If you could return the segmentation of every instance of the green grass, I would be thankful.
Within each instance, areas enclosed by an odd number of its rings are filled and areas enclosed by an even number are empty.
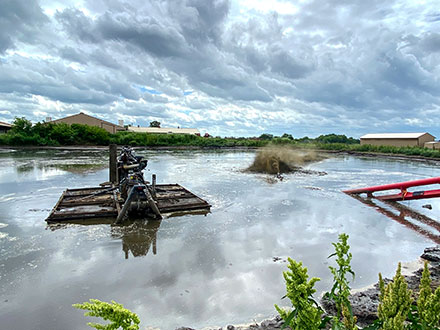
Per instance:
[[[324,150],[347,151],[356,152],[375,153],[379,153],[401,155],[414,156],[418,156],[430,158],[440,158],[440,150],[429,149],[421,147],[401,147],[385,146],[363,145],[357,145],[335,144],[317,144],[315,148]]]

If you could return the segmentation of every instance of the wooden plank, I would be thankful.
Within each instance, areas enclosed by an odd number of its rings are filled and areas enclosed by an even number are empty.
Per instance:
[[[59,199],[51,211],[48,217],[48,220],[52,215],[53,217],[53,215],[58,208],[64,197],[66,191],[64,191],[61,195]]]
[[[55,215],[53,216],[63,216],[78,215],[92,213],[98,214],[103,213],[108,213],[108,212],[112,213],[116,213],[116,209],[114,207],[108,206],[107,207],[103,207],[98,209],[88,209],[90,210],[84,209],[75,208],[63,209],[59,210],[53,214]]]
[[[66,215],[55,215],[55,216],[51,218],[46,220],[48,222],[58,222],[74,220],[88,219],[99,218],[113,218],[117,215],[116,212],[104,212],[99,214],[93,213],[76,214]]]
[[[156,185],[156,190],[157,192],[164,191],[181,190],[186,190],[183,187],[177,184],[169,185],[165,185],[159,184],[161,185]]]
[[[205,210],[209,211],[210,207],[210,205],[205,205],[195,204],[193,205],[187,205],[183,206],[171,207],[162,208],[160,209],[161,213],[178,212],[182,211],[195,210]]]
[[[97,217],[100,216],[107,215],[111,215],[115,216],[116,214],[116,210],[114,209],[110,209],[108,210],[104,210],[97,212],[91,212],[93,211],[88,212],[84,212],[78,213],[80,212],[58,212],[54,213],[51,219],[60,218],[80,217],[84,216],[85,217],[93,215]]]
[[[185,204],[169,204],[160,206],[159,208],[161,212],[164,211],[172,209],[173,210],[184,210],[190,208],[192,209],[197,208],[209,208],[210,206],[209,204],[205,203],[189,203]]]
[[[65,202],[63,202],[59,205],[62,207],[83,206],[90,205],[100,205],[104,206],[111,205],[115,204],[113,199],[109,199],[108,201],[99,201],[93,200],[87,201],[83,201],[80,203],[73,201]]]
[[[66,192],[65,196],[68,197],[83,197],[94,194],[103,192],[106,190],[111,189],[108,187],[104,188],[94,188],[77,190],[73,191],[68,189]]]
[[[172,210],[174,211],[191,209],[204,208],[208,208],[211,206],[206,201],[202,200],[199,198],[192,198],[194,199],[176,200],[169,200],[166,202],[158,203],[158,206],[161,212],[166,212]]]
[[[89,194],[85,196],[64,196],[64,201],[71,200],[81,201],[89,199],[96,199],[96,200],[109,198],[110,197],[111,199],[113,194],[110,190],[109,192],[93,194]]]
[[[51,219],[68,219],[72,218],[91,217],[97,217],[116,216],[117,214],[115,210],[111,211],[96,212],[78,213],[69,213],[63,214],[55,213],[52,217]]]
[[[185,192],[181,192],[183,193],[169,193],[157,194],[156,200],[172,199],[179,198],[192,198],[196,196],[193,194],[189,194]]]
[[[79,198],[81,199],[69,197],[67,198],[65,197],[62,202],[61,205],[79,205],[96,204],[100,204],[113,203],[114,198],[113,195],[102,195],[98,196],[94,196],[89,198]]]
[[[95,190],[104,190],[109,188],[112,186],[98,186],[100,187],[95,187],[77,188],[68,189],[65,191],[70,192],[86,191]]]
[[[168,205],[168,204],[172,205],[181,204],[183,205],[188,204],[201,203],[205,203],[205,201],[204,201],[199,198],[195,196],[191,197],[193,198],[177,199],[179,198],[163,200],[158,201],[158,204],[164,206]]]

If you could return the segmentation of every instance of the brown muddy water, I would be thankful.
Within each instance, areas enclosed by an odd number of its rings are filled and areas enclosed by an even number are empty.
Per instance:
[[[82,311],[72,309],[71,304],[95,298],[107,301],[116,300],[140,315],[143,328],[175,329],[180,326],[199,328],[260,320],[275,315],[273,304],[288,305],[282,298],[285,289],[282,274],[287,256],[302,261],[308,267],[310,275],[323,278],[317,285],[318,294],[330,287],[331,276],[327,266],[333,262],[326,257],[332,253],[331,244],[341,232],[349,233],[353,256],[352,266],[357,274],[352,287],[359,288],[376,281],[378,272],[391,277],[399,261],[413,261],[433,242],[429,238],[341,192],[345,189],[436,176],[440,176],[440,167],[415,161],[338,156],[307,165],[306,169],[328,172],[325,176],[297,174],[287,174],[282,182],[268,184],[265,175],[243,172],[254,160],[255,152],[139,151],[150,159],[146,177],[156,172],[159,183],[179,183],[213,204],[211,214],[169,218],[159,222],[136,222],[119,228],[107,224],[71,225],[53,230],[47,227],[44,220],[64,189],[96,185],[109,179],[106,167],[107,155],[104,151],[50,151],[2,150],[0,154],[0,320],[1,329],[89,329]],[[430,199],[432,210],[421,207],[427,201],[415,201],[405,204],[435,219],[440,219],[440,201]]]
[[[250,172],[269,174],[280,174],[289,173],[301,170],[301,168],[305,165],[325,159],[323,155],[311,150],[300,150],[285,146],[268,146],[258,150],[252,163],[246,170]]]

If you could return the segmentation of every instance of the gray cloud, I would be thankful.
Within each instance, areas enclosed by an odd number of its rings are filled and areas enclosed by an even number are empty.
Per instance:
[[[312,64],[308,63],[302,63],[295,59],[292,55],[287,52],[283,50],[276,49],[276,50],[271,51],[272,56],[270,60],[271,64],[271,70],[284,76],[291,79],[296,79],[304,77],[311,72],[312,68],[311,69]]]
[[[428,33],[422,40],[422,44],[421,46],[428,52],[440,52],[440,33]]]
[[[159,57],[166,57],[183,55],[184,51],[184,46],[185,40],[178,31],[172,27],[164,26],[160,21],[150,17],[141,18],[123,15],[117,15],[113,17],[106,13],[98,21],[96,28],[96,32],[100,34],[105,40],[114,40],[124,42],[135,45],[152,54]]]
[[[4,53],[7,49],[14,48],[17,41],[21,41],[29,43],[34,43],[39,39],[37,36],[41,26],[49,21],[47,17],[43,13],[41,8],[35,0],[2,0],[1,4],[0,19],[0,54]]]
[[[70,37],[80,41],[84,41],[92,43],[100,42],[100,36],[96,34],[96,30],[95,25],[91,19],[86,16],[83,12],[77,9],[73,8],[67,8],[61,12],[57,12],[55,16],[57,20],[63,27]]]
[[[332,132],[358,135],[374,130],[386,121],[390,130],[413,130],[425,130],[421,123],[431,123],[425,113],[437,114],[439,110],[440,36],[436,31],[439,20],[434,2],[420,7],[410,1],[396,2],[335,1],[309,1],[305,3],[273,2],[268,10],[266,2],[255,2],[252,8],[245,7],[246,2],[197,0],[149,2],[138,0],[127,2],[120,0],[85,2],[82,8],[73,1],[44,2],[5,1],[5,9],[0,15],[0,54],[0,91],[4,97],[0,104],[0,120],[17,109],[17,104],[26,104],[26,113],[34,120],[41,120],[40,113],[59,114],[81,110],[99,114],[107,119],[117,118],[140,124],[157,118],[173,124],[202,127],[217,135],[258,135],[265,131],[280,134],[289,131],[310,136]],[[278,5],[297,7],[286,13]]]

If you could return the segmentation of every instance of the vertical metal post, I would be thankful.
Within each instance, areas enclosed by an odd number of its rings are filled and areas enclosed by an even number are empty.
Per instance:
[[[156,174],[152,174],[152,192],[153,198],[156,198]]]
[[[118,215],[116,221],[113,223],[117,224],[121,223],[123,220],[131,204],[133,197],[135,193],[135,189],[133,186],[128,193],[128,196],[121,210]]]
[[[109,147],[109,180],[112,184],[116,184],[118,183],[117,172],[117,145],[113,144],[112,143]]]

